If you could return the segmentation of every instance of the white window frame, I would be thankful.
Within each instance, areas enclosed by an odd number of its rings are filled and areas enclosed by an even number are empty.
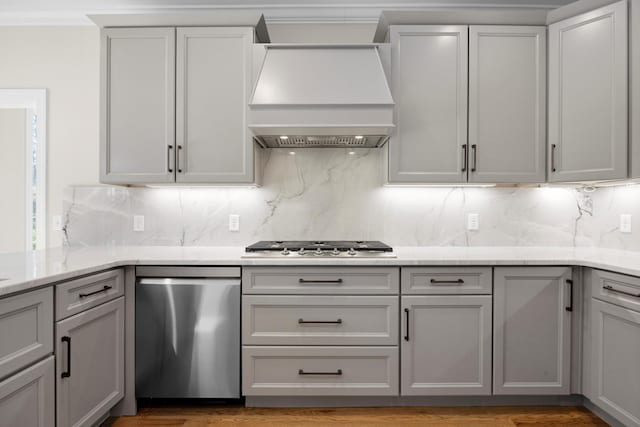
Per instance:
[[[25,145],[25,160],[26,164],[25,191],[26,212],[31,219],[32,204],[35,197],[36,205],[36,249],[44,249],[46,245],[46,219],[47,215],[46,204],[46,180],[47,172],[46,168],[47,136],[46,130],[47,118],[47,108],[46,89],[0,89],[0,108],[17,109],[27,109],[28,117],[25,130],[29,143]],[[38,145],[37,154],[37,178],[35,184],[33,180],[32,167],[32,142],[33,125],[32,121],[34,114],[37,118],[36,129]],[[32,250],[32,222],[28,220],[25,227],[25,250]],[[36,193],[34,198],[32,191],[34,184],[36,188]]]

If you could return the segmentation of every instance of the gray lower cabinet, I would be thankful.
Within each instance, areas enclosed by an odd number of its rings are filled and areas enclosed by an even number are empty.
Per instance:
[[[264,347],[244,346],[243,351],[243,394],[254,396],[347,396],[398,395],[398,347]]]
[[[253,27],[190,27],[177,29],[176,92],[176,123],[177,167],[176,182],[183,183],[254,183],[254,143],[246,123],[247,111],[252,84],[251,77]]]
[[[115,184],[150,183],[165,183],[174,182],[175,168],[175,28],[107,28],[102,31],[101,62],[100,177],[101,182]]]
[[[45,357],[53,352],[53,288],[46,288],[10,297],[0,300],[0,379],[5,377]]]
[[[467,181],[466,163],[467,131],[467,94],[468,26],[459,26],[402,25],[390,27],[390,40],[392,52],[391,73],[391,87],[395,104],[395,129],[389,141],[389,167],[388,182],[393,183],[423,183],[434,182],[457,183]]]
[[[470,26],[469,34],[469,182],[479,183],[530,182],[545,182],[546,121],[546,27],[501,25],[497,26]]]
[[[55,390],[54,367],[54,356],[49,357],[22,371],[0,382],[0,425],[4,427],[55,427]]]
[[[494,303],[493,390],[494,394],[562,395],[570,393],[571,333],[572,308],[571,293],[571,267],[499,267],[494,269]]]
[[[124,395],[124,321],[125,311],[124,296],[116,299],[58,322],[56,326],[57,427],[70,427],[91,426],[101,419]]]
[[[640,353],[640,312],[618,306],[593,298],[591,312],[592,322],[591,385],[591,394],[590,399],[598,406],[628,426],[640,426],[640,365],[638,361]]]
[[[401,395],[491,395],[492,296],[488,295],[469,295],[439,296],[403,296],[401,306],[403,319],[401,350]]]
[[[549,25],[549,82],[548,181],[574,181],[618,179],[627,177],[628,137],[627,121],[628,99],[628,39],[628,2],[625,0]]]

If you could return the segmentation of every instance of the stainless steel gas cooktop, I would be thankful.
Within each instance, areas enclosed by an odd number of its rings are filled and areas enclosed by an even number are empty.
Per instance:
[[[346,241],[260,241],[245,248],[246,254],[242,257],[249,258],[255,258],[270,257],[274,258],[291,257],[336,257],[349,258],[354,257],[387,258],[396,256],[391,247],[379,241]]]

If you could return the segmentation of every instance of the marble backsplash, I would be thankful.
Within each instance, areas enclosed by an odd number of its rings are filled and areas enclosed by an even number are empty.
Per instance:
[[[241,246],[263,239],[376,239],[397,246],[596,246],[640,251],[640,184],[602,188],[590,193],[571,187],[498,187],[492,188],[458,187],[405,187],[383,186],[384,152],[380,150],[356,150],[354,154],[342,149],[299,149],[294,156],[287,150],[267,149],[262,187],[159,187],[75,186],[67,189],[64,202],[64,242],[70,246],[129,245]],[[633,214],[632,235],[619,232],[619,214]],[[479,213],[480,230],[466,231],[467,213]],[[228,214],[240,214],[240,232],[228,231]],[[133,232],[133,215],[145,215],[145,231]]]

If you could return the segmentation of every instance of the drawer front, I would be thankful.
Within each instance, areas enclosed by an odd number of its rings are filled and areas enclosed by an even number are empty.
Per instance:
[[[21,369],[53,352],[53,287],[35,291],[0,300],[0,379],[5,377]]]
[[[635,310],[640,311],[640,278],[594,269],[592,272],[592,296],[599,299],[628,308]]]
[[[60,320],[81,312],[124,295],[124,274],[122,269],[116,269],[70,281],[60,284],[56,286],[56,320]]]
[[[0,426],[41,427],[55,427],[55,388],[54,365],[54,355],[0,382]]]
[[[258,345],[398,345],[398,297],[394,296],[263,296],[243,296],[243,344]]]
[[[423,294],[432,295],[455,294],[492,294],[492,267],[427,267],[425,268],[402,268],[402,294]]]
[[[398,347],[243,347],[243,394],[250,396],[298,396],[302,395],[325,396],[351,395],[355,396],[378,395],[398,395]]]
[[[399,286],[399,268],[353,267],[265,267],[263,268],[244,268],[242,281],[243,293],[248,294],[397,294]]]

